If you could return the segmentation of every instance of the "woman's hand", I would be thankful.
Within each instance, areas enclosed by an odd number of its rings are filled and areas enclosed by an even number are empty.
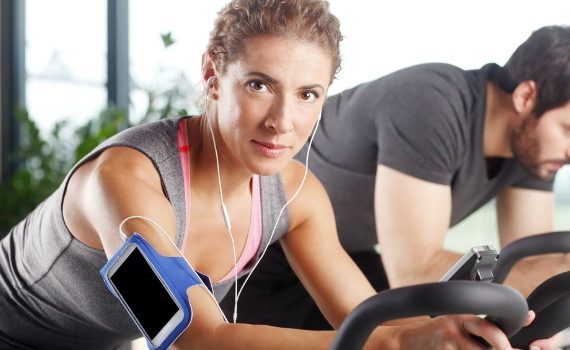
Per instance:
[[[424,350],[433,349],[476,350],[485,349],[482,344],[475,340],[473,336],[481,337],[489,343],[494,349],[501,350],[512,349],[506,335],[494,324],[479,317],[471,315],[458,315],[454,316],[443,316],[432,319],[423,320],[409,325],[401,326],[389,326],[379,327],[372,333],[364,349],[387,349]],[[553,350],[561,346],[564,337],[561,332],[550,338],[537,340],[530,344],[530,350]],[[530,311],[525,326],[531,325],[535,318],[534,311]]]
[[[366,344],[365,349],[385,349],[389,348],[411,350],[447,349],[460,350],[477,350],[486,349],[473,336],[481,337],[495,349],[506,350],[512,348],[505,334],[495,325],[477,316],[471,315],[454,315],[452,316],[442,316],[414,323],[409,325],[396,327],[379,327],[374,331]]]
[[[563,337],[562,333],[557,333],[557,334],[547,339],[542,339],[534,341],[530,345],[530,350],[553,350],[560,347],[563,341]],[[533,311],[529,311],[529,315],[527,321],[524,326],[530,325],[534,320],[536,315]]]

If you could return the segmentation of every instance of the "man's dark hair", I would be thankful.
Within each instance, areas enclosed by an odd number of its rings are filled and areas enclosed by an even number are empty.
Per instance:
[[[549,110],[563,106],[570,101],[570,26],[547,26],[534,31],[530,37],[518,47],[503,68],[504,68],[514,83],[517,85],[525,81],[531,80],[536,83],[537,91],[537,102],[535,107],[534,114],[539,117]]]

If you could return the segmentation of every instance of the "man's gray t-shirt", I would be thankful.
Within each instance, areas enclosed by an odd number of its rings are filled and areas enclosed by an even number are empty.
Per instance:
[[[347,251],[354,252],[370,249],[377,243],[374,214],[374,188],[377,165],[381,164],[407,174],[427,181],[452,186],[452,203],[451,226],[457,223],[490,200],[503,189],[510,186],[552,191],[552,181],[538,181],[521,168],[515,159],[504,159],[494,175],[489,178],[483,150],[483,136],[486,101],[486,85],[492,64],[477,70],[466,71],[448,64],[424,64],[401,70],[330,97],[325,104],[320,127],[314,139],[308,166],[324,185],[333,203],[340,240]],[[299,160],[304,161],[306,149],[296,155]]]

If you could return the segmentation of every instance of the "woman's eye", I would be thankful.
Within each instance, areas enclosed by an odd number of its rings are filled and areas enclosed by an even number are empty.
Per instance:
[[[300,95],[302,100],[309,102],[312,102],[318,99],[319,95],[316,93],[312,91],[302,91]]]
[[[250,81],[247,83],[248,87],[254,91],[258,91],[258,92],[266,90],[267,88],[266,84],[264,82],[257,80],[252,80],[254,81]]]

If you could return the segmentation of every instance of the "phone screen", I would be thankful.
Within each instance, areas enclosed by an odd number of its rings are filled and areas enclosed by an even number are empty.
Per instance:
[[[178,306],[168,292],[138,248],[135,248],[121,265],[110,278],[110,279],[144,330],[151,339],[155,338],[157,335],[175,314],[179,310]]]

